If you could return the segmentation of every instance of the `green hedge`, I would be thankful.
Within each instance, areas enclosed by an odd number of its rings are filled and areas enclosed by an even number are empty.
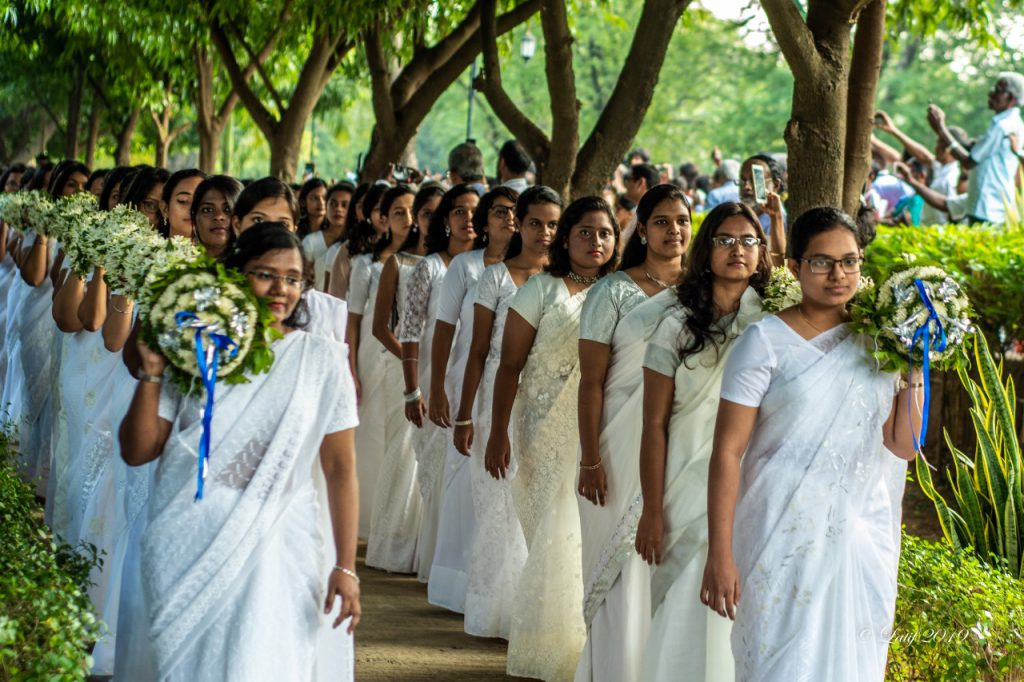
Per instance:
[[[894,626],[891,634],[887,680],[894,682],[914,682],[986,680],[1005,682],[1024,679],[1024,582],[979,560],[968,551],[955,553],[947,546],[904,534],[899,573],[899,587]]]
[[[84,680],[91,665],[89,647],[100,632],[100,626],[92,615],[90,602],[85,592],[91,570],[98,561],[94,547],[82,547],[80,552],[66,545],[58,545],[44,524],[32,487],[22,482],[16,473],[13,446],[13,428],[9,423],[0,427],[0,680],[25,681],[45,680],[49,681]]]
[[[964,286],[971,298],[979,328],[1002,347],[1011,339],[1024,339],[1024,227],[1016,220],[1002,227],[953,225],[922,227],[893,227],[879,226],[878,236],[867,250],[866,272],[878,281],[897,263],[915,259],[940,265]]]

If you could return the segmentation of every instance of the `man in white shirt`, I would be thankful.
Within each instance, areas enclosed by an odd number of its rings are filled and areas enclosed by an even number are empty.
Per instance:
[[[949,197],[957,195],[957,183],[961,172],[960,165],[950,150],[949,145],[942,137],[938,137],[934,150],[930,150],[923,144],[911,138],[894,124],[890,116],[885,111],[878,111],[875,116],[875,126],[881,131],[889,133],[902,144],[906,152],[931,169],[931,179],[927,187],[942,196]],[[921,215],[921,225],[947,224],[951,218],[946,214],[926,202]],[[895,149],[873,138],[872,143],[873,150],[884,156],[890,164],[901,160],[901,156]],[[949,127],[950,132],[956,142],[968,149],[972,144],[964,130],[958,127]]]
[[[530,186],[526,176],[531,164],[531,159],[521,145],[516,140],[509,140],[503,144],[499,152],[497,171],[502,186],[508,187],[520,193],[526,190]]]
[[[1024,76],[1010,72],[1000,73],[988,97],[988,107],[995,112],[988,130],[969,151],[956,141],[946,124],[944,111],[935,105],[929,105],[928,116],[930,125],[949,146],[951,152],[965,170],[971,170],[968,189],[967,216],[971,223],[984,222],[1002,224],[1005,220],[1005,202],[1012,202],[1015,195],[1019,162],[1011,147],[1009,135],[1024,136],[1024,122],[1021,118],[1019,107],[1024,98]]]

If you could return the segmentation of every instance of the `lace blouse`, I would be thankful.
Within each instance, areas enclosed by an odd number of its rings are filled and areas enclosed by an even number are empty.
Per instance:
[[[397,336],[400,343],[420,343],[429,321],[435,314],[441,290],[441,285],[447,268],[442,257],[438,252],[427,256],[417,264],[410,278],[407,288],[397,331]]]

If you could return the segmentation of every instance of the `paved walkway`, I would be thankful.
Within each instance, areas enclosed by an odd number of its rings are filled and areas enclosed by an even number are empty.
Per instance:
[[[442,682],[456,681],[461,682],[521,679],[505,675],[506,643],[499,639],[481,639],[464,634],[462,616],[428,604],[426,596],[426,585],[419,583],[415,576],[396,575],[368,568],[362,563],[366,546],[360,546],[358,569],[361,578],[363,618],[356,632],[356,682],[414,682],[419,681]]]

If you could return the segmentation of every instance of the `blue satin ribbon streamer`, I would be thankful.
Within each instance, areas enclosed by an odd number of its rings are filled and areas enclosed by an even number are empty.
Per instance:
[[[176,324],[181,328],[192,328],[194,332],[194,343],[197,363],[206,394],[206,399],[202,414],[202,431],[199,445],[198,458],[196,502],[202,499],[204,483],[208,467],[215,388],[220,352],[226,350],[232,359],[237,355],[238,346],[231,338],[216,331],[216,327],[202,323],[194,312],[182,311],[175,315]],[[204,344],[204,337],[209,342]]]
[[[922,347],[923,360],[922,366],[924,397],[920,435],[920,440],[911,428],[915,449],[919,453],[923,452],[928,425],[930,401],[930,350],[941,352],[946,351],[947,343],[947,336],[941,320],[936,311],[925,286],[921,279],[915,279],[914,282],[921,300],[929,312],[929,317],[915,332],[908,350],[910,354],[911,366],[913,366],[912,352],[919,339],[923,342]],[[911,412],[912,391],[908,391],[908,419]],[[937,334],[932,338],[932,324],[937,325]]]

